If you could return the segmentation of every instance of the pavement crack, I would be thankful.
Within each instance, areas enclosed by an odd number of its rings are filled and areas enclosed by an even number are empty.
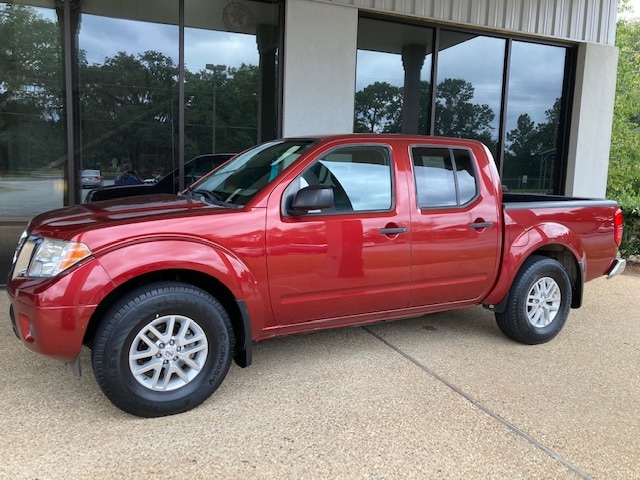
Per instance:
[[[492,410],[484,405],[467,393],[425,365],[415,358],[367,327],[360,327],[365,331],[418,367],[434,379],[443,384],[468,401],[483,412],[499,422],[518,436],[525,440],[536,448],[563,465],[568,469],[585,480],[592,480],[591,476],[554,451],[547,447],[539,441],[496,413]]]

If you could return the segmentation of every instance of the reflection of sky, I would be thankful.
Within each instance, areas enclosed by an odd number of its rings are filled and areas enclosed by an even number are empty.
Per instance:
[[[135,55],[150,50],[157,51],[173,59],[174,63],[178,66],[178,37],[179,31],[177,26],[129,20],[117,19],[84,14],[82,18],[79,39],[79,48],[85,50],[89,64],[102,64],[107,57],[112,57],[118,52],[124,52]],[[205,69],[207,63],[237,67],[243,63],[257,65],[258,61],[258,53],[255,36],[251,35],[187,28],[185,32],[185,65],[187,70],[194,72]]]
[[[83,14],[81,19],[79,35],[79,48],[85,51],[89,64],[102,64],[107,57],[112,57],[119,52],[125,52],[129,54],[136,54],[151,50],[160,52],[173,59],[176,65],[178,64],[178,27],[169,25],[148,23],[144,22],[103,17]]]
[[[565,49],[561,47],[547,46],[515,41],[513,45],[511,64],[509,106],[507,114],[507,128],[512,129],[521,113],[528,113],[535,122],[545,122],[545,111],[552,107],[555,101],[561,94],[564,71]],[[462,78],[472,83],[475,89],[474,102],[481,104],[488,103],[496,115],[495,128],[499,117],[499,113],[504,52],[504,40],[488,37],[477,37],[440,52],[438,70],[440,82],[445,78]],[[389,83],[396,86],[403,86],[404,74],[401,55],[358,50],[356,90],[361,90],[368,85],[377,81]],[[421,80],[429,80],[430,56],[427,56],[421,74]]]
[[[513,42],[511,62],[512,66],[509,81],[509,107],[507,113],[507,130],[511,130],[516,126],[518,116],[526,111],[535,122],[544,122],[546,118],[545,111],[552,107],[556,99],[562,95],[562,87],[564,75],[565,56],[566,52],[565,48],[519,42]]]
[[[438,83],[442,82],[445,78],[463,79],[473,84],[474,90],[473,102],[479,104],[488,104],[496,116],[491,124],[494,130],[496,136],[499,123],[501,98],[501,87],[503,75],[504,52],[505,40],[489,37],[478,36],[465,41],[461,37],[458,43],[439,52],[438,63]],[[444,35],[454,35],[454,38],[466,36],[455,33],[445,32]]]
[[[507,129],[514,128],[519,114],[527,112],[536,123],[545,121],[545,113],[561,94],[565,52],[565,48],[517,42],[513,44]],[[136,54],[151,50],[158,51],[171,58],[178,65],[178,26],[112,18],[83,14],[80,22],[79,47],[85,51],[90,64],[100,64],[120,51]],[[500,88],[504,40],[488,37],[476,37],[439,52],[439,78],[464,78],[475,86],[475,102],[489,104],[499,118]],[[258,57],[255,36],[251,35],[187,28],[185,32],[185,63],[188,70],[194,72],[204,69],[207,63],[219,64],[236,67],[243,63],[257,65]],[[378,80],[401,87],[405,79],[401,55],[359,50],[357,60],[356,91]],[[36,8],[39,14],[57,23],[56,13],[51,9]],[[427,56],[420,77],[428,82],[430,73],[430,56]]]

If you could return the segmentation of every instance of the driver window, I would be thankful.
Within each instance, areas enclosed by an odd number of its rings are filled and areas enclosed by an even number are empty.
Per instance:
[[[381,146],[350,146],[333,150],[317,160],[300,175],[290,187],[293,191],[287,192],[290,196],[302,188],[315,185],[330,186],[334,193],[334,207],[316,213],[343,213],[369,211],[389,211],[392,207],[392,189],[391,158],[388,148]]]

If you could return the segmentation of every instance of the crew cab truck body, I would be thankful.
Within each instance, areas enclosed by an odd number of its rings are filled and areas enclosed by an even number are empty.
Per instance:
[[[252,344],[270,337],[406,317],[481,304],[495,311],[498,326],[509,338],[531,345],[548,341],[560,331],[571,307],[580,307],[584,282],[623,271],[625,260],[616,257],[622,234],[622,215],[614,201],[502,193],[500,178],[487,147],[475,141],[437,137],[390,135],[346,135],[329,137],[275,140],[245,151],[179,195],[157,195],[79,205],[44,213],[33,219],[19,242],[7,286],[12,304],[10,314],[16,334],[28,348],[78,366],[82,344],[91,347],[93,372],[101,389],[116,406],[134,415],[151,417],[183,412],[203,402],[223,380],[233,359],[242,366],[250,365]]]

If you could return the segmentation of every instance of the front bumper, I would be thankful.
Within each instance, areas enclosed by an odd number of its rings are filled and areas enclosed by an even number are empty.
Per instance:
[[[71,307],[40,309],[31,307],[12,298],[9,314],[14,332],[27,348],[41,354],[59,359],[66,362],[73,362],[80,352],[86,328],[90,315],[85,308]]]
[[[7,283],[7,291],[11,300],[10,315],[13,330],[26,347],[35,352],[67,362],[73,362],[80,353],[88,325],[100,299],[104,297],[105,291],[110,285],[110,280],[98,262],[93,258],[82,265],[58,277],[50,279],[14,278]]]
[[[624,272],[626,265],[626,260],[622,258],[616,258],[611,266],[606,273],[606,279],[610,279]]]

